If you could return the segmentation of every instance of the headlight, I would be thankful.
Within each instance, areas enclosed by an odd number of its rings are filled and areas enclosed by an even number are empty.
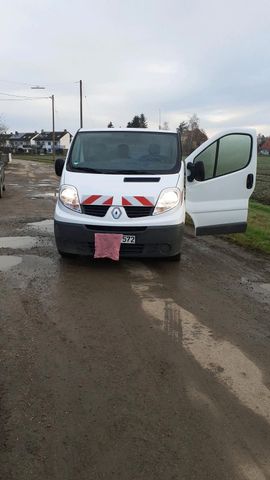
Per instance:
[[[169,188],[162,191],[157,202],[153,215],[156,215],[167,211],[170,210],[178,205],[182,200],[182,196],[181,191],[177,188]]]
[[[60,200],[63,205],[68,208],[73,210],[74,211],[81,213],[81,209],[79,201],[78,193],[76,188],[72,186],[67,185],[63,185],[60,190],[59,197]]]

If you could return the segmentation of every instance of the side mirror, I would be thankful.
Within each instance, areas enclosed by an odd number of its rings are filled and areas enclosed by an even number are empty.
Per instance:
[[[59,158],[55,160],[55,172],[57,176],[61,177],[63,169],[65,162],[65,160],[61,158]]]
[[[194,165],[194,176],[195,180],[200,181],[204,181],[205,179],[205,172],[204,163],[201,161],[197,161]]]
[[[187,176],[187,180],[191,183],[194,179],[198,181],[204,181],[205,179],[205,172],[204,163],[201,161],[197,161],[196,163],[188,162],[187,167],[187,168],[190,172],[191,173]]]
[[[190,182],[192,182],[194,179],[195,178],[194,173],[194,164],[192,162],[188,162],[187,164],[187,168],[190,172],[191,173],[187,176],[187,180]]]

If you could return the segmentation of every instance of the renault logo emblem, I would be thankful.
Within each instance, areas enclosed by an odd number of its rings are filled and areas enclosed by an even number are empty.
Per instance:
[[[117,208],[117,207],[113,209],[111,213],[113,218],[115,219],[119,219],[122,214],[121,210],[119,209],[121,208]]]

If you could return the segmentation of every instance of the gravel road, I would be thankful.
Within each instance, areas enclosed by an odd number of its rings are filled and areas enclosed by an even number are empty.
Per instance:
[[[64,260],[59,257],[54,244],[52,218],[58,181],[51,166],[16,160],[8,166],[6,177],[7,190],[0,202],[0,429],[0,478],[4,480],[235,480],[270,480],[270,258],[247,252],[216,237],[194,238],[191,231],[187,229],[184,241],[182,261],[179,265],[160,260],[144,261],[126,259],[116,263],[83,258]]]

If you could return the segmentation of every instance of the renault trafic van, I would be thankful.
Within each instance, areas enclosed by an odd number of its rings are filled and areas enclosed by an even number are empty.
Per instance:
[[[174,260],[180,260],[182,238],[186,212],[191,216],[194,223],[196,235],[219,234],[245,231],[247,224],[248,205],[250,196],[254,190],[257,158],[256,147],[256,131],[249,129],[235,129],[220,133],[205,142],[183,161],[179,137],[176,132],[144,129],[116,129],[94,130],[80,129],[75,135],[65,161],[61,159],[56,160],[55,167],[57,175],[61,176],[59,194],[55,210],[54,225],[56,245],[61,256],[66,256],[74,254],[93,256],[95,247],[95,233],[119,233],[123,234],[119,257],[167,257]]]

